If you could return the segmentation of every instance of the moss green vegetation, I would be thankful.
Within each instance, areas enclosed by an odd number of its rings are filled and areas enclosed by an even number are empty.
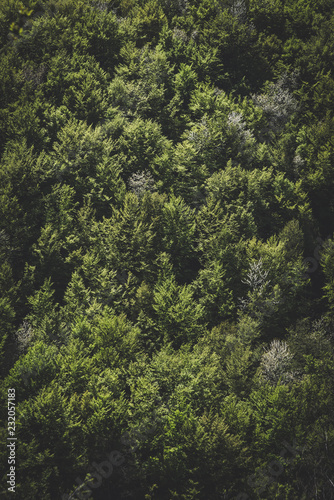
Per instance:
[[[334,0],[24,0],[1,0],[0,11],[0,323],[1,399],[6,403],[8,387],[16,389],[16,499],[181,500],[334,499],[334,491],[334,153]],[[7,403],[1,404],[1,494],[4,499],[14,498],[8,488]]]

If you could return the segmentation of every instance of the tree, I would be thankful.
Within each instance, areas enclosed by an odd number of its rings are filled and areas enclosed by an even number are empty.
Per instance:
[[[165,342],[172,342],[173,347],[179,347],[184,343],[194,344],[199,335],[203,330],[203,307],[199,304],[194,303],[192,288],[188,285],[178,286],[173,275],[161,282],[158,282],[153,292],[153,303],[155,328],[160,338],[158,343]]]

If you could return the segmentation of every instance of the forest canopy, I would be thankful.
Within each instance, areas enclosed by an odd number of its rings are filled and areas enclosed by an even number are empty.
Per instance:
[[[334,75],[334,0],[24,0],[2,0],[0,6],[0,273],[1,464],[1,497],[30,500],[113,499],[160,500],[334,499]],[[8,429],[15,427],[15,469],[9,465]],[[15,425],[9,422],[7,400],[15,392]],[[10,470],[16,487],[7,482]]]

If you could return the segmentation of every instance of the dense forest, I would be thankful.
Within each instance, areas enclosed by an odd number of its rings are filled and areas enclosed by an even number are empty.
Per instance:
[[[0,0],[0,230],[1,498],[23,500],[124,499],[141,500],[331,500],[334,494],[334,0],[24,0]],[[15,429],[15,443],[8,438],[9,429]]]

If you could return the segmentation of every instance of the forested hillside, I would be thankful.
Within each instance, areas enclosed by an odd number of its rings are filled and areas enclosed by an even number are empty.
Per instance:
[[[1,471],[0,498],[23,500],[115,499],[150,500],[331,500],[334,494],[334,0],[36,0],[0,0],[0,255]],[[15,394],[15,459],[10,468],[8,400]]]

